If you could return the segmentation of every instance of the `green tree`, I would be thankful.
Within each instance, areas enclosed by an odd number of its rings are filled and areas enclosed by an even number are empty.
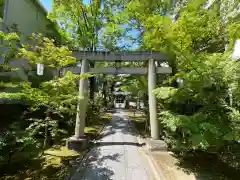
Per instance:
[[[63,127],[62,130],[59,126],[59,122],[63,122],[62,120],[65,115],[71,116],[76,114],[76,106],[78,99],[78,93],[76,85],[76,79],[77,81],[81,76],[74,75],[70,72],[67,72],[64,76],[59,78],[41,83],[39,88],[32,88],[29,86],[25,86],[24,90],[24,94],[26,98],[31,105],[31,111],[36,112],[40,109],[44,108],[45,110],[43,117],[30,118],[30,124],[27,130],[31,133],[32,136],[40,135],[44,136],[43,148],[45,149],[49,144],[50,141],[59,137],[62,133],[69,134]],[[65,122],[65,124],[69,124],[72,122]]]
[[[156,50],[165,51],[176,56],[175,62],[177,69],[177,73],[170,80],[180,77],[184,79],[184,86],[176,90],[161,88],[156,91],[156,94],[167,103],[172,102],[196,103],[201,104],[202,108],[196,112],[194,110],[192,115],[179,115],[180,112],[168,111],[168,115],[164,111],[162,119],[167,126],[172,129],[174,123],[175,130],[180,125],[184,127],[184,132],[186,135],[184,140],[180,139],[177,145],[188,149],[197,148],[215,152],[224,145],[224,140],[237,140],[239,137],[238,132],[238,126],[232,126],[236,120],[233,120],[231,114],[238,112],[237,93],[233,95],[235,102],[232,107],[229,103],[229,89],[238,89],[239,85],[237,76],[239,63],[230,59],[229,53],[232,49],[225,50],[226,42],[224,36],[229,40],[229,44],[233,43],[239,36],[235,33],[239,28],[239,22],[229,18],[227,23],[223,23],[222,19],[219,15],[219,11],[218,4],[214,4],[209,8],[204,8],[205,1],[194,2],[190,1],[182,8],[176,21],[172,21],[169,17],[165,16],[153,15],[144,20],[145,26],[147,30],[144,35],[144,43],[146,47]],[[227,29],[231,27],[231,32]]]
[[[13,101],[18,102],[24,99],[24,94],[19,89],[24,83],[24,80],[15,75],[15,72],[17,69],[10,66],[10,62],[16,57],[18,52],[17,45],[19,37],[16,33],[6,33],[0,32],[1,39],[2,37],[4,42],[1,46],[1,57],[2,61],[0,71],[0,79],[1,87],[0,98],[6,102],[10,102]],[[11,118],[9,118],[5,125],[1,130],[2,132],[0,138],[0,154],[1,152],[0,161],[0,165],[4,173],[4,165],[11,163],[15,154],[19,154],[24,159],[27,154],[21,153],[27,148],[34,150],[33,146],[36,140],[30,136],[28,132],[22,131],[21,129],[25,128],[25,124],[21,121],[19,117],[14,118],[14,113]],[[18,89],[18,90],[12,92],[5,89]],[[15,114],[15,116],[19,116],[19,114]],[[20,107],[15,106],[16,109]],[[11,111],[15,113],[17,111]],[[3,121],[7,121],[4,118]],[[11,121],[15,121],[12,124]]]
[[[106,0],[108,1],[93,0],[86,4],[83,1],[75,0],[68,1],[64,0],[59,1],[53,1],[53,7],[51,12],[48,16],[53,20],[57,20],[60,22],[62,29],[69,33],[70,40],[73,42],[75,48],[79,50],[88,50],[92,51],[99,50],[105,50],[109,51],[116,50],[121,50],[123,47],[118,43],[121,38],[125,33],[124,29],[121,25],[126,21],[124,14],[118,13],[124,6],[125,1],[121,1],[117,0],[112,1]],[[94,97],[95,82],[94,77],[90,77],[90,98],[93,103]],[[95,62],[91,62],[91,67],[95,67]]]
[[[49,81],[45,81],[41,82],[37,88],[33,88],[29,85],[24,86],[24,94],[26,98],[31,105],[32,111],[35,111],[39,109],[44,107],[46,109],[44,118],[36,119],[30,119],[35,122],[30,124],[29,129],[34,135],[40,131],[43,126],[45,128],[44,133],[44,140],[43,147],[46,148],[51,137],[55,137],[57,133],[62,131],[58,127],[58,120],[63,118],[64,114],[75,114],[76,106],[76,102],[78,98],[78,93],[76,85],[76,80],[81,77],[78,75],[74,75],[68,71],[63,77],[60,77],[59,70],[67,65],[72,64],[76,62],[75,58],[71,56],[71,51],[65,46],[56,47],[53,40],[48,39],[40,34],[37,35],[33,34],[32,39],[34,43],[34,46],[28,44],[23,46],[19,51],[19,56],[27,59],[29,63],[36,65],[37,64],[44,64],[44,69],[52,69],[54,74],[54,79]],[[58,119],[54,119],[54,115],[58,114]]]
[[[0,39],[1,37],[4,41],[4,42],[1,46],[1,55],[3,62],[0,67],[1,68],[1,72],[7,71],[11,71],[12,68],[10,67],[9,62],[15,58],[17,53],[17,44],[19,40],[19,38],[18,34],[14,32],[12,33],[6,33],[6,34],[1,31],[0,32]]]

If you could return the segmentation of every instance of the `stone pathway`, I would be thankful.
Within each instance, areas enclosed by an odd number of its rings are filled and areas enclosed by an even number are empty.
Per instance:
[[[112,119],[108,126],[106,126],[100,136],[101,136],[100,140],[96,142],[96,147],[91,150],[88,154],[82,165],[72,177],[71,180],[154,180],[150,173],[147,161],[144,158],[139,150],[142,145],[137,142],[137,135],[134,131],[134,129],[130,123],[127,115],[122,112],[114,113]]]

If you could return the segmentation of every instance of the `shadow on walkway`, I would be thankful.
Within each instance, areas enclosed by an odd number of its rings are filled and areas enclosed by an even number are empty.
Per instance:
[[[70,180],[120,180],[135,179],[148,180],[148,175],[144,166],[141,161],[141,157],[138,151],[138,147],[141,147],[145,145],[137,142],[137,133],[132,125],[129,121],[129,117],[126,115],[120,113],[118,114],[114,114],[108,125],[105,127],[99,137],[98,141],[92,143],[92,148],[91,150],[81,164],[77,165],[79,167],[74,175]]]
[[[98,139],[101,139],[105,137],[109,136],[116,133],[114,132],[116,131],[108,131],[110,132],[103,133],[98,136]]]
[[[79,167],[76,172],[74,176],[71,177],[71,180],[113,180],[112,176],[114,175],[114,171],[109,168],[110,167],[105,166],[106,162],[110,161],[119,162],[119,160],[121,157],[122,156],[118,153],[115,153],[103,155],[98,148],[93,148],[89,154],[88,153],[87,161],[82,161],[84,162],[80,165],[78,165]]]
[[[94,143],[94,145],[99,147],[100,146],[105,146],[120,145],[125,145],[134,146],[141,147],[147,144],[143,143],[139,143],[129,142],[96,142],[98,143]]]

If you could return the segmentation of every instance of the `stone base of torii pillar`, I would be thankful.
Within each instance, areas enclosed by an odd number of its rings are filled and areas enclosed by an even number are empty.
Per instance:
[[[73,136],[74,137],[70,137],[67,141],[66,144],[68,149],[71,150],[73,150],[77,152],[84,150],[87,148],[89,143],[88,144],[88,139],[86,138],[87,137],[77,138]]]

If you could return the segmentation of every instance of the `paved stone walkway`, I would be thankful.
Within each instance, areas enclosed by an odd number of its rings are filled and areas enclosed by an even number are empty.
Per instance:
[[[72,180],[155,180],[151,176],[147,162],[144,158],[139,151],[139,147],[143,145],[137,143],[137,135],[134,131],[134,129],[130,123],[127,115],[122,112],[114,113],[110,124],[103,129],[100,140],[96,142],[96,147],[91,150],[87,156],[86,160],[84,162],[71,179]]]

